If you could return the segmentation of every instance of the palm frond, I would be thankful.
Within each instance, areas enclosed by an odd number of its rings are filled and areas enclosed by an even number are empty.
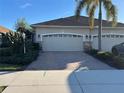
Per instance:
[[[104,0],[103,3],[103,5],[106,11],[106,17],[108,21],[109,21],[111,17],[110,14],[111,16],[110,9],[112,5],[111,1],[107,0]]]
[[[94,14],[97,6],[95,4],[91,6],[88,11],[89,20],[90,30],[93,30],[94,26]]]
[[[76,18],[80,18],[79,17],[81,13],[82,9],[86,8],[86,13],[87,13],[89,17],[89,21],[90,29],[93,29],[94,25],[94,14],[96,9],[99,5],[100,1],[98,0],[77,0],[77,6],[75,14]],[[112,26],[116,26],[117,22],[117,10],[115,6],[115,5],[112,4],[112,0],[102,0],[102,3],[106,11],[106,17],[108,21],[111,20],[112,20]]]
[[[116,26],[117,24],[117,10],[115,6],[116,5],[112,5],[112,7],[110,9],[111,14],[112,18],[112,26]]]
[[[86,7],[87,3],[89,0],[79,0],[81,1],[77,1],[77,7],[75,13],[76,18],[78,19],[80,15],[83,8]]]
[[[106,11],[106,16],[108,21],[111,20],[112,20],[112,26],[116,26],[117,22],[117,10],[115,6],[115,5],[112,4],[111,0],[104,0],[103,3],[104,7]]]

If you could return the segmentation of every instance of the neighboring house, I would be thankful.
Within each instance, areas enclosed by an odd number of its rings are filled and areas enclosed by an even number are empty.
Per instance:
[[[77,22],[75,16],[71,16],[71,17],[62,18],[49,21],[40,23],[34,24],[32,26],[35,30],[35,41],[40,43],[42,46],[43,51],[84,51],[84,46],[85,42],[89,41],[90,38],[92,45],[92,47],[97,49],[98,47],[98,21],[99,20],[95,19],[95,24],[94,31],[90,32],[89,29],[89,24],[88,22],[89,18],[84,16],[80,16],[80,17]],[[118,23],[117,27],[111,27],[111,23],[107,21],[103,20],[103,24],[102,39],[102,50],[109,51],[111,51],[112,46],[118,44],[122,42],[124,42],[124,24],[122,23]]]
[[[0,26],[0,46],[2,43],[2,34],[5,33],[9,32],[10,30],[2,26]]]

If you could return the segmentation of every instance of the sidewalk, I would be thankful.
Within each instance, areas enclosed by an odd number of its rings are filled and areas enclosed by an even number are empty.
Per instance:
[[[124,91],[124,71],[122,70],[91,70],[79,71],[67,70],[50,70],[48,71],[24,71],[16,72],[4,73],[0,75],[0,85],[3,86],[9,86],[2,92],[5,93],[123,93]]]

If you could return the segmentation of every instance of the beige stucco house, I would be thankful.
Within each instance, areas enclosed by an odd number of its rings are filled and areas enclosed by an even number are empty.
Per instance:
[[[35,30],[35,42],[39,42],[41,44],[43,51],[84,51],[84,47],[85,43],[89,41],[90,39],[93,48],[97,49],[98,47],[98,35],[97,37],[98,31],[98,21],[99,20],[95,19],[95,24],[94,31],[90,32],[89,30],[89,26],[88,22],[89,18],[84,16],[80,16],[80,17],[77,21],[74,15],[69,17],[52,20],[45,22],[37,23],[32,25],[32,26]],[[102,50],[109,51],[111,51],[112,46],[113,46],[120,43],[124,42],[124,24],[122,23],[118,23],[116,28],[111,26],[111,22],[109,22],[105,20],[103,20],[102,40]]]

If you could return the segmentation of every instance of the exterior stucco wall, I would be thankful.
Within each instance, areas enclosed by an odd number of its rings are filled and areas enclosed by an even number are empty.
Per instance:
[[[89,34],[89,30],[88,29],[76,28],[64,28],[60,27],[62,28],[37,28],[35,29],[36,33],[36,34],[35,38],[36,36],[35,41],[38,42],[42,40],[39,38],[38,39],[38,35],[46,34],[51,33],[73,33],[77,34],[88,35]]]

